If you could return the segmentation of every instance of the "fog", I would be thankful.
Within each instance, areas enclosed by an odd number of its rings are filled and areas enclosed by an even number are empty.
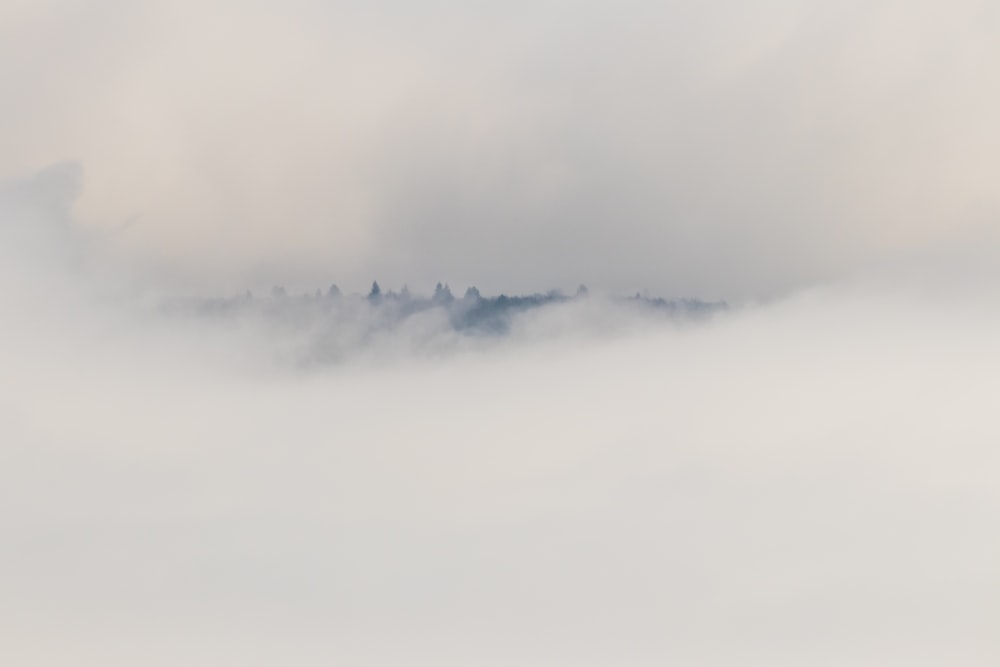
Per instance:
[[[1000,13],[988,0],[857,0],[441,2],[271,0],[2,0],[0,16],[0,664],[22,667],[408,666],[965,666],[1000,664],[1000,419],[1000,260],[998,164]]]
[[[933,288],[895,273],[799,291],[776,301],[736,304],[703,317],[650,315],[599,293],[522,313],[500,332],[461,332],[439,317],[340,341],[338,357],[316,359],[311,328],[294,319],[222,318],[197,308],[179,315],[144,283],[99,262],[104,241],[82,232],[70,212],[72,169],[58,168],[4,189],[0,412],[0,615],[3,663],[22,665],[812,665],[992,665],[1000,658],[999,493],[996,408],[1000,326],[993,283],[977,279],[975,289]]]
[[[120,230],[108,252],[174,291],[210,295],[267,290],[276,282],[301,291],[335,280],[348,290],[363,290],[375,277],[391,285],[473,284],[490,293],[576,288],[578,282],[626,293],[645,288],[659,294],[730,300],[769,297],[942,251],[983,250],[996,263],[998,142],[994,124],[1000,113],[1000,14],[991,0],[848,0],[660,1],[355,2],[194,0],[6,0],[0,4],[1,180],[16,179],[60,161],[77,161],[83,174],[77,219],[90,230]]]

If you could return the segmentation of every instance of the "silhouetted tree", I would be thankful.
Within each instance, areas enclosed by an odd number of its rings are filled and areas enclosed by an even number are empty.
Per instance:
[[[373,281],[370,293],[367,297],[369,301],[375,302],[380,300],[382,292],[380,287],[377,282],[378,281]]]
[[[454,298],[447,284],[443,285],[439,282],[437,283],[433,297],[433,301],[440,303],[446,303],[452,301]]]
[[[327,292],[327,298],[336,298],[341,296],[341,291],[339,287],[335,284],[331,284]]]

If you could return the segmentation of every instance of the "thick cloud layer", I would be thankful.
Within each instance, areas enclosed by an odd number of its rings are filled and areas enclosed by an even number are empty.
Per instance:
[[[7,0],[0,12],[0,528],[0,663],[23,666],[486,665],[996,665],[1000,660],[1000,498],[997,198],[998,20],[996,2],[778,0],[701,2],[421,2]],[[457,286],[454,299],[419,295],[439,279]],[[682,297],[732,302],[718,309]],[[373,277],[386,289],[366,298]]]
[[[0,403],[0,609],[2,662],[20,665],[483,665],[994,665],[1000,657],[995,629],[1000,621],[1000,544],[996,405],[1000,322],[990,290],[938,295],[870,283],[811,291],[765,306],[735,308],[698,323],[635,317],[622,326],[622,310],[591,298],[540,309],[496,344],[462,346],[470,337],[438,338],[437,353],[415,344],[401,351],[385,341],[419,341],[418,330],[403,327],[350,361],[303,372],[287,330],[175,317],[96,271],[81,239],[51,243],[23,229],[58,230],[66,208],[28,206],[39,184],[27,183],[4,194],[4,261]],[[55,170],[42,181],[57,184],[67,173]]]
[[[292,2],[55,0],[47,2],[6,2],[0,10],[0,73],[6,97],[0,113],[4,141],[0,178],[14,178],[61,160],[79,160],[85,178],[78,213],[93,228],[132,227],[115,239],[117,253],[180,290],[215,294],[285,282],[299,290],[334,279],[350,290],[363,290],[375,275],[389,284],[432,285],[442,277],[492,293],[574,288],[581,281],[603,289],[733,300],[778,294],[882,264],[939,254],[960,265],[971,248],[1000,259],[996,234],[998,150],[994,121],[1000,114],[1000,16],[990,0],[823,2],[817,0],[564,2]]]
[[[123,331],[119,324],[92,336],[34,331],[30,344],[3,333],[10,355],[0,396],[4,502],[0,581],[5,661],[21,665],[420,664],[879,664],[996,664],[1000,587],[995,401],[1000,321],[991,309],[839,293],[819,293],[686,329],[652,327],[600,341],[563,336],[436,359],[354,364],[309,376],[232,360],[206,342]]]

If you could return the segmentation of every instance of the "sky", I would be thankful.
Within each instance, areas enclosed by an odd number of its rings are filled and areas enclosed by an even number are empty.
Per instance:
[[[754,2],[420,2],[42,1],[6,0],[0,10],[3,149],[0,180],[17,180],[57,163],[74,162],[80,171],[73,221],[81,227],[110,234],[102,249],[109,257],[180,293],[227,293],[285,283],[305,289],[335,281],[360,290],[376,277],[391,285],[450,283],[526,292],[588,284],[611,290],[734,300],[774,297],[883,266],[937,260],[961,264],[990,247],[983,262],[996,261],[998,140],[1000,14],[992,2],[758,0]]]
[[[483,666],[981,666],[1000,664],[999,402],[1000,320],[1000,132],[1000,6],[989,2],[759,0],[702,2],[443,2],[0,0],[0,663],[26,667]],[[439,282],[489,295],[590,291],[512,314],[492,331],[459,328],[441,306],[401,315]],[[699,312],[651,308],[658,296],[728,303]],[[377,278],[384,300],[364,298]]]

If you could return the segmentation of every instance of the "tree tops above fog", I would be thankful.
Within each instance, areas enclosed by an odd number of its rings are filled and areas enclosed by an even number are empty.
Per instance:
[[[414,295],[405,284],[399,291],[385,290],[374,280],[367,294],[344,294],[336,284],[331,284],[325,292],[318,290],[293,296],[280,284],[272,288],[269,297],[255,298],[249,290],[242,297],[176,302],[171,306],[200,314],[217,315],[255,312],[289,322],[322,317],[336,321],[362,318],[377,321],[379,326],[391,327],[421,313],[442,313],[454,330],[465,333],[501,334],[507,331],[513,318],[520,313],[562,303],[582,301],[592,298],[586,285],[580,285],[572,297],[555,290],[525,295],[509,295],[483,296],[476,286],[468,287],[461,298],[456,298],[447,283],[438,282],[430,296]],[[638,294],[633,297],[602,297],[607,301],[624,306],[673,315],[688,316],[708,313],[725,307],[724,303],[712,303],[691,299],[674,299],[652,298]]]

